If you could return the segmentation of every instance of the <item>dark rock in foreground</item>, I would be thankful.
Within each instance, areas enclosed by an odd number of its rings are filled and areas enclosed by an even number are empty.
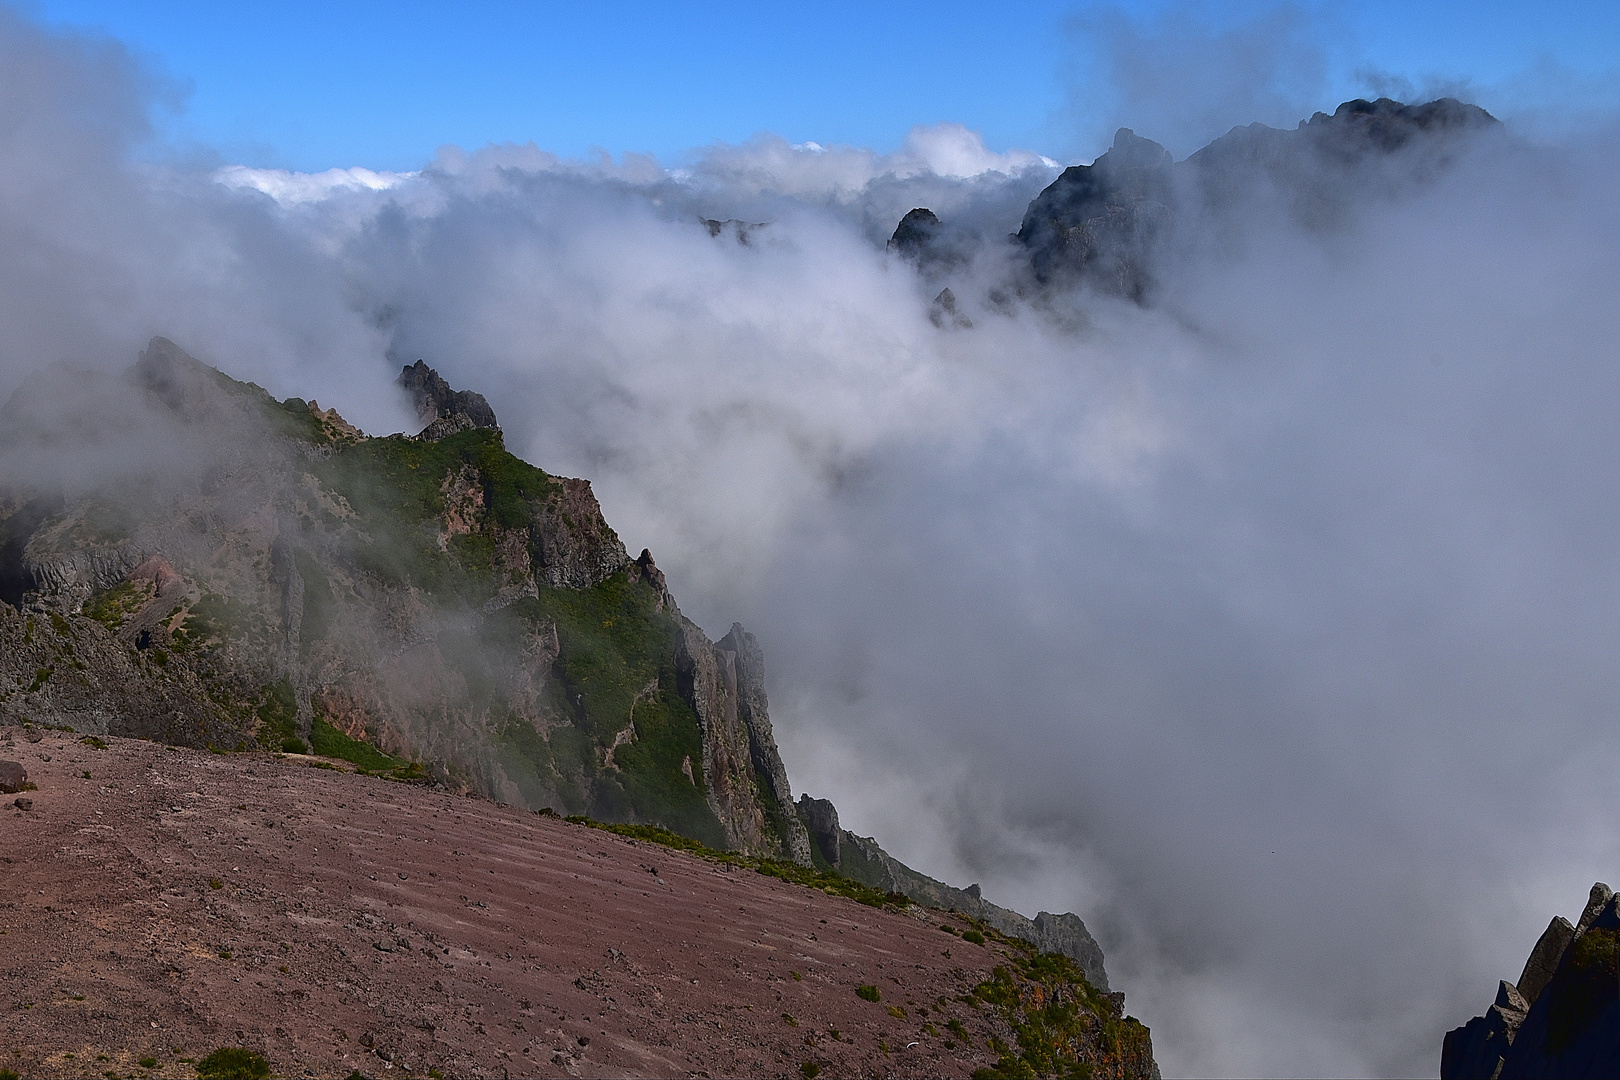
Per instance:
[[[22,790],[28,776],[27,771],[21,763],[7,760],[0,762],[0,793],[13,794]]]
[[[1596,883],[1577,925],[1556,916],[1533,948],[1517,985],[1500,982],[1496,1002],[1482,1015],[1445,1035],[1441,1064],[1441,1080],[1515,1080],[1519,1078],[1620,1077],[1620,912],[1614,892],[1602,883]]]

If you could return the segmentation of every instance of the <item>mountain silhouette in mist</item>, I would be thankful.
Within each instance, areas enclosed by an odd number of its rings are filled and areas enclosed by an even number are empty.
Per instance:
[[[1382,98],[1344,102],[1330,115],[1319,112],[1290,131],[1259,124],[1237,127],[1178,163],[1163,146],[1127,128],[1118,129],[1112,147],[1091,164],[1070,166],[1031,202],[1013,239],[1021,273],[1012,286],[1028,295],[1085,288],[1138,301],[1146,300],[1154,285],[1154,261],[1174,248],[1177,228],[1186,219],[1218,220],[1245,214],[1258,203],[1283,204],[1298,222],[1314,228],[1327,224],[1359,200],[1434,176],[1457,154],[1463,141],[1501,126],[1482,108],[1447,97],[1416,106]],[[901,220],[888,245],[936,277],[961,262],[961,244],[947,224],[926,208],[916,208]]]

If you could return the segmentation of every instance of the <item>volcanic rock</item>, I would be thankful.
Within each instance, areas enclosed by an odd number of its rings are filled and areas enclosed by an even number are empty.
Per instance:
[[[15,793],[21,791],[28,778],[27,771],[20,762],[4,760],[0,762],[0,793]]]
[[[1613,891],[1602,883],[1596,883],[1580,920],[1575,926],[1556,918],[1533,948],[1519,986],[1500,982],[1496,1001],[1484,1014],[1445,1035],[1441,1063],[1441,1080],[1515,1080],[1525,1078],[1620,1076],[1620,914]]]
[[[435,370],[419,359],[415,364],[404,367],[398,382],[409,394],[424,428],[418,437],[432,442],[471,428],[499,429],[495,414],[483,395],[470,391],[455,391]]]
[[[1033,1015],[1056,992],[1078,1020],[1064,1046],[1076,1069],[1099,1079],[1153,1076],[1150,1036],[1113,998],[1099,1000],[1073,982],[1039,984],[1026,977],[1031,954],[992,936],[982,946],[961,940],[970,923],[958,915],[860,903],[723,861],[452,793],[343,771],[343,761],[209,754],[109,736],[88,782],[73,761],[37,767],[48,793],[0,834],[0,860],[28,889],[11,891],[0,915],[7,982],[23,1005],[7,1013],[5,1066],[30,1077],[78,1077],[99,1054],[118,1062],[157,1057],[166,1076],[222,1046],[244,1046],[269,1058],[275,1076],[378,1074],[384,1059],[404,1076],[851,1076],[940,1077],[1018,1068],[1019,1058],[991,1049],[1038,1035],[990,991],[1021,995]],[[880,988],[881,1004],[857,995],[860,986]]]

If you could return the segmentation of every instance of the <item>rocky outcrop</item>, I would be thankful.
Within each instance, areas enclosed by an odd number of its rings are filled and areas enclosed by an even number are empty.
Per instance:
[[[793,808],[791,793],[770,726],[763,690],[763,659],[756,642],[736,623],[721,643],[714,643],[691,621],[677,615],[681,630],[677,654],[678,687],[698,718],[702,737],[701,770],[709,807],[720,822],[729,848],[811,865],[809,839]]]
[[[704,225],[711,237],[718,238],[724,236],[729,236],[742,246],[750,245],[755,233],[767,227],[769,223],[753,223],[735,219],[723,220],[700,218],[700,222]]]
[[[938,240],[942,226],[939,217],[929,208],[914,208],[902,218],[887,243],[887,250],[903,257],[918,261],[929,259],[934,255],[934,246]]]
[[[793,809],[794,803],[787,775],[775,741],[768,710],[765,682],[764,654],[753,634],[748,634],[740,624],[734,623],[729,632],[715,647],[720,652],[731,656],[738,716],[746,732],[750,764],[758,783],[758,793],[776,827],[773,831],[781,836],[785,853],[789,859],[805,867],[812,864],[808,836],[804,826]]]
[[[1172,156],[1162,146],[1123,127],[1116,133],[1112,148],[1090,165],[1070,166],[1030,204],[1015,239],[1026,249],[1035,280],[1043,285],[1087,283],[1112,293],[1140,300],[1148,287],[1148,259],[1172,213]]]
[[[929,319],[936,328],[969,329],[973,327],[972,321],[966,314],[959,310],[956,297],[950,288],[946,286],[935,298],[930,306]]]
[[[902,894],[916,903],[941,910],[957,912],[978,920],[1009,936],[1031,942],[1042,951],[1062,954],[1076,961],[1089,983],[1101,991],[1109,991],[1102,950],[1079,917],[1071,913],[1056,915],[1042,911],[1033,919],[984,900],[977,883],[961,890],[915,871],[890,855],[873,838],[857,836],[841,827],[836,809],[830,801],[802,795],[797,805],[798,815],[806,827],[817,862],[882,891]]]
[[[529,528],[536,578],[550,587],[579,589],[591,587],[623,570],[631,561],[621,540],[607,524],[588,480],[565,478],[536,506],[533,522]]]
[[[1517,984],[1500,982],[1495,1001],[1485,1014],[1446,1034],[1442,1045],[1441,1080],[1514,1080],[1518,1078],[1609,1077],[1620,1075],[1620,915],[1614,892],[1601,882],[1594,885],[1580,920],[1574,925],[1556,916],[1533,948]]]
[[[419,359],[416,363],[403,368],[399,382],[409,395],[424,427],[418,437],[430,441],[441,439],[460,431],[475,428],[499,429],[495,414],[483,395],[469,391],[455,391],[435,370]]]

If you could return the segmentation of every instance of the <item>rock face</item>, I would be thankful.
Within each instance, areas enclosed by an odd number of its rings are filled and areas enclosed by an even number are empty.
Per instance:
[[[702,743],[698,764],[709,795],[711,808],[725,833],[725,847],[771,853],[805,866],[811,865],[808,835],[791,808],[793,803],[787,777],[775,744],[764,693],[763,654],[753,637],[737,623],[719,644],[709,642],[697,625],[678,615],[682,634],[677,643],[677,683],[701,723]]]
[[[1147,258],[1171,214],[1172,156],[1162,146],[1121,127],[1116,134],[1112,148],[1089,166],[1077,165],[1067,169],[1029,205],[1016,239],[1029,253],[1031,271],[1040,284],[1072,284],[1083,280],[1106,291],[1139,300],[1147,290]]]
[[[1074,959],[1091,985],[1106,993],[1109,989],[1102,950],[1079,917],[1071,913],[1059,915],[1041,912],[1033,919],[984,900],[976,884],[960,890],[915,871],[886,853],[873,838],[858,836],[840,827],[836,809],[830,801],[802,795],[796,808],[809,834],[814,861],[875,888],[904,895],[914,902],[943,910],[958,912],[985,923],[1004,934],[1035,944],[1041,951],[1058,953]]]
[[[126,427],[185,450],[183,476],[156,450],[154,468],[119,483],[84,487],[73,494],[25,484],[27,462],[83,433],[73,425],[6,424],[0,465],[0,716],[203,748],[301,750],[348,739],[421,764],[441,782],[516,805],[664,826],[718,847],[809,863],[808,845],[770,729],[759,646],[739,626],[718,646],[680,614],[649,552],[634,562],[603,517],[588,481],[550,476],[507,453],[494,413],[481,395],[454,389],[422,361],[401,372],[425,426],[418,437],[365,438],[334,412],[294,398],[282,403],[193,359],[169,341],[156,338],[130,371],[104,388]],[[54,385],[21,389],[6,409],[34,418],[38,401],[64,392]],[[137,463],[150,446],[128,448]]]
[[[1620,919],[1615,893],[1603,883],[1596,883],[1577,925],[1557,916],[1534,946],[1517,984],[1500,982],[1496,1000],[1486,1013],[1445,1035],[1441,1063],[1442,1080],[1509,1080],[1545,1077],[1609,1077],[1620,1075]]]

